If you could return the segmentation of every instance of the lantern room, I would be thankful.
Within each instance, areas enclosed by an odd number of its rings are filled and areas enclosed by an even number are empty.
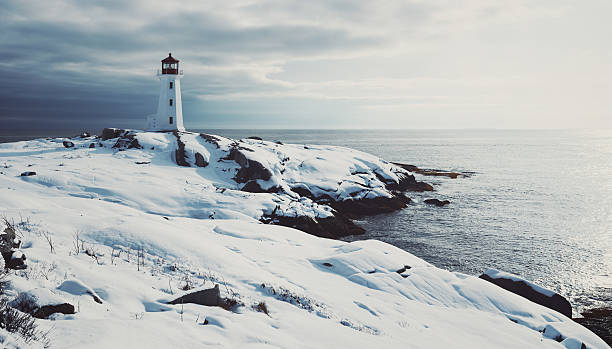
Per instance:
[[[161,61],[162,65],[162,74],[179,74],[179,60],[175,59],[169,52],[169,56]]]

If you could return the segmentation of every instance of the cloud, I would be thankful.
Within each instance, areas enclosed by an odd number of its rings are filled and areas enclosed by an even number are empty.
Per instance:
[[[511,96],[520,96],[533,103],[538,89],[551,90],[542,78],[563,76],[567,84],[580,78],[566,73],[572,61],[558,57],[562,36],[573,39],[576,47],[587,44],[569,31],[567,36],[554,34],[576,10],[569,1],[542,2],[518,1],[494,4],[478,1],[395,1],[383,0],[361,1],[336,0],[324,1],[247,0],[237,1],[113,1],[74,0],[26,1],[6,0],[0,3],[0,73],[12,87],[0,90],[0,122],[9,120],[12,128],[32,127],[34,119],[41,128],[68,122],[83,125],[107,126],[112,122],[140,128],[143,116],[155,111],[157,87],[153,73],[169,50],[180,59],[186,73],[183,84],[186,125],[198,127],[231,114],[231,122],[269,112],[268,122],[282,115],[284,122],[298,121],[306,115],[296,109],[307,110],[309,116],[335,114],[336,126],[357,117],[366,118],[374,110],[385,110],[393,121],[419,104],[446,114],[451,106],[474,107],[475,114],[481,113],[481,105],[502,105],[510,115]],[[585,76],[609,74],[604,62],[588,65],[592,61],[609,53],[609,49],[586,47],[576,67]],[[550,96],[541,96],[552,99],[574,93],[570,87]],[[577,32],[589,26],[577,19]],[[586,13],[600,12],[595,5]]]

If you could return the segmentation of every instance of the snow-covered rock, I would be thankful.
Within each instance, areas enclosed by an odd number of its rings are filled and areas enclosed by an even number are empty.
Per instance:
[[[546,289],[512,274],[494,269],[489,269],[479,277],[497,285],[509,291],[524,297],[534,302],[559,312],[570,318],[572,317],[572,308],[570,303],[562,296],[551,290]]]

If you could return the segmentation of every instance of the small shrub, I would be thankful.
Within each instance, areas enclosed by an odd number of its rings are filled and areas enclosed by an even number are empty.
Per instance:
[[[269,311],[265,302],[263,301],[262,301],[255,305],[253,305],[253,309],[257,311],[257,312],[261,312],[264,313],[269,316]]]
[[[3,298],[4,299],[0,299],[0,328],[4,329],[9,332],[19,334],[27,344],[33,341],[40,341],[46,348],[51,344],[46,333],[39,330],[35,320],[31,315],[19,311],[10,307],[7,300]]]
[[[17,298],[14,299],[10,304],[12,307],[25,313],[33,314],[36,309],[38,309],[37,299],[31,294],[26,292],[27,293],[20,293]]]

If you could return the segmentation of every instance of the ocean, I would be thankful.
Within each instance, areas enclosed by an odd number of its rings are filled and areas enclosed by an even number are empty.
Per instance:
[[[287,143],[324,144],[344,146],[371,153],[390,161],[412,164],[424,168],[475,172],[470,178],[423,177],[419,178],[434,185],[436,191],[427,193],[407,193],[415,202],[402,211],[369,217],[356,222],[368,231],[365,235],[350,237],[345,240],[378,239],[399,247],[439,267],[478,276],[488,268],[504,270],[556,291],[570,300],[576,312],[586,308],[612,304],[612,130],[579,131],[575,130],[196,130],[236,138],[259,136],[266,140],[279,140]],[[451,204],[442,208],[421,204],[425,198],[449,199]],[[9,138],[0,136],[0,142],[31,138],[16,135]]]

